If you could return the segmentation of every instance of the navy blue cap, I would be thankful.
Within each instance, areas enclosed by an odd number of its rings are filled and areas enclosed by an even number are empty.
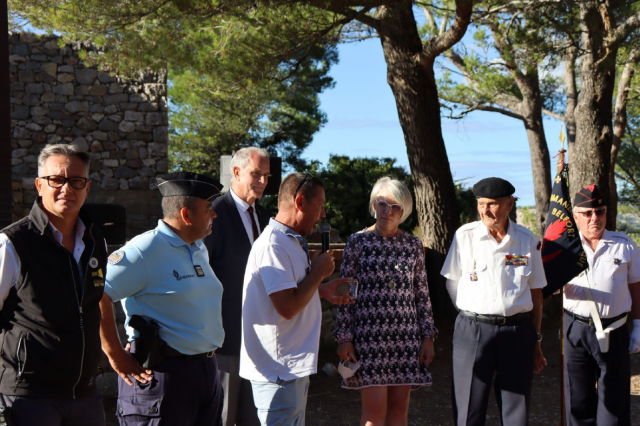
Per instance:
[[[515,193],[515,189],[511,183],[503,179],[495,177],[489,177],[481,180],[474,185],[472,190],[476,198],[498,198],[510,196]]]
[[[156,176],[158,187],[163,197],[174,196],[188,196],[195,197],[211,201],[216,197],[220,195],[222,185],[217,181],[206,176],[200,174],[188,172],[180,172]]]

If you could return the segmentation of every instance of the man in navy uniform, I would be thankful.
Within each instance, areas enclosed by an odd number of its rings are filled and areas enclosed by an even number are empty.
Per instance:
[[[567,425],[574,426],[598,425],[603,426],[630,426],[630,353],[640,352],[640,252],[631,239],[622,233],[605,230],[607,208],[600,190],[595,184],[584,187],[576,193],[574,205],[574,218],[579,229],[582,244],[590,268],[565,286],[564,298],[565,370]],[[632,313],[634,326],[631,336],[626,326],[628,313]],[[594,316],[598,316],[603,333],[598,340]]]
[[[220,184],[204,176],[193,173],[174,173],[157,177],[158,186],[162,196],[163,218],[155,229],[139,235],[122,248],[109,256],[104,297],[102,301],[103,313],[101,328],[104,350],[116,372],[120,374],[117,413],[121,425],[150,424],[158,420],[162,425],[182,426],[217,426],[221,424],[222,394],[214,351],[221,346],[224,338],[221,314],[222,286],[209,266],[207,249],[201,239],[210,233],[212,222],[216,215],[212,207],[212,200],[219,195]],[[126,315],[127,332],[134,354],[143,340],[132,319],[142,318],[146,324],[159,327],[158,336],[162,343],[159,364],[145,369],[127,352],[120,346],[113,317],[112,301],[121,301]]]
[[[82,209],[91,185],[89,179],[90,155],[75,145],[58,144],[46,146],[39,155],[36,185],[38,196],[29,215],[0,232],[0,326],[2,330],[1,343],[0,396],[11,409],[15,426],[103,426],[105,422],[101,396],[96,388],[95,381],[100,356],[100,303],[103,293],[107,254],[105,242],[99,229]]]
[[[238,150],[231,160],[232,184],[227,193],[213,202],[217,217],[212,226],[212,233],[203,240],[209,252],[210,265],[223,286],[222,312],[225,341],[223,345],[216,353],[221,384],[224,392],[224,401],[222,417],[224,426],[259,426],[259,421],[253,400],[251,383],[239,376],[240,349],[242,313],[242,291],[246,264],[252,245],[269,222],[269,213],[257,201],[262,196],[267,185],[270,171],[269,153],[263,148],[249,147]]]
[[[457,426],[485,424],[488,398],[494,372],[497,372],[495,383],[496,398],[500,406],[502,423],[506,425],[526,425],[528,420],[533,371],[539,372],[546,364],[540,346],[541,339],[540,331],[543,301],[542,290],[546,283],[538,239],[527,229],[510,221],[508,215],[513,208],[515,188],[508,181],[498,178],[488,178],[480,181],[473,187],[481,220],[467,224],[457,230],[441,274],[447,278],[447,286],[453,302],[460,312],[456,320],[453,342],[453,389],[454,421]]]

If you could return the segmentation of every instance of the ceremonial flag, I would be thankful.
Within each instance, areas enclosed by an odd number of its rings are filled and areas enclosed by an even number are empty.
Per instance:
[[[564,164],[564,150],[561,150],[558,165],[559,171],[555,179],[551,197],[549,211],[547,216],[546,225],[541,253],[547,282],[547,286],[543,288],[543,297],[547,298],[588,267],[587,259],[580,240],[579,231],[573,218],[569,190],[567,181],[568,165]]]

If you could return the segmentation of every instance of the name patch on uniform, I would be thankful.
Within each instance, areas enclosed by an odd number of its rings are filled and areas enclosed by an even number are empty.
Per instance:
[[[114,265],[118,263],[124,258],[125,254],[126,253],[122,250],[118,250],[111,254],[108,258],[108,264]]]
[[[505,265],[518,266],[527,266],[528,264],[528,256],[527,256],[506,255],[505,260]]]
[[[205,275],[203,270],[201,266],[199,265],[194,265],[194,267],[196,271],[198,277],[204,277]]]

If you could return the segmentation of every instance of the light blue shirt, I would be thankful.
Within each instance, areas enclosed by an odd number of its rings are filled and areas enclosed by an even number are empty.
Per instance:
[[[224,339],[221,311],[221,303],[223,288],[210,266],[208,252],[203,242],[199,240],[189,246],[160,219],[157,228],[137,236],[121,249],[110,255],[107,268],[105,291],[114,302],[121,300],[126,317],[126,329],[130,342],[138,335],[128,324],[132,314],[156,321],[159,326],[159,336],[170,346],[180,352],[189,355],[209,352],[221,347]]]

